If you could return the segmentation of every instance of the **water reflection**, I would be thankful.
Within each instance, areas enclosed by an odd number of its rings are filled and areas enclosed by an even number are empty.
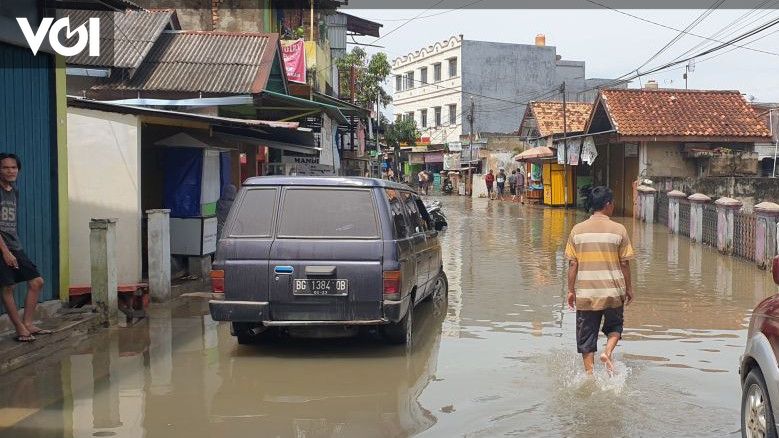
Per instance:
[[[579,358],[575,352],[575,319],[564,303],[567,264],[562,253],[570,227],[587,216],[576,211],[449,197],[443,199],[450,226],[441,236],[444,261],[450,284],[449,308],[442,318],[434,318],[426,304],[415,314],[416,345],[409,355],[368,336],[349,340],[282,341],[262,346],[238,346],[226,325],[212,321],[201,299],[154,306],[150,319],[130,328],[112,329],[86,339],[45,362],[0,377],[0,429],[0,435],[14,437],[170,436],[175,437],[226,436],[459,436],[654,436],[687,435],[722,436],[738,430],[738,357],[744,349],[745,323],[754,304],[777,291],[768,274],[743,260],[722,256],[715,250],[669,233],[666,227],[619,219],[627,227],[638,253],[633,270],[637,300],[626,311],[625,340],[616,353],[624,379],[591,386],[578,380]]]

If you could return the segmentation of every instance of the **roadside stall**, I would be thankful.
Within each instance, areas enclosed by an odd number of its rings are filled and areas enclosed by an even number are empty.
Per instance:
[[[556,163],[557,154],[553,149],[545,146],[539,146],[527,150],[515,156],[513,160],[525,163],[526,181],[527,198],[533,202],[541,201],[544,205],[553,206],[565,206],[565,185],[567,180],[568,188],[569,205],[575,198],[574,168],[568,167],[567,179],[565,166]]]

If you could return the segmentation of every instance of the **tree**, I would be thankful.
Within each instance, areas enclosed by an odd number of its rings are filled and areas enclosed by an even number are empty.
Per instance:
[[[355,93],[355,103],[363,107],[372,109],[378,100],[381,105],[386,106],[393,101],[391,97],[381,86],[391,72],[391,67],[385,53],[380,52],[373,55],[368,60],[368,54],[361,47],[355,47],[349,53],[337,60],[336,64],[338,69],[339,77],[339,92],[340,96],[350,95],[351,75],[354,67]]]
[[[416,123],[413,119],[397,120],[395,123],[388,126],[385,130],[384,138],[387,145],[393,148],[394,152],[394,159],[393,163],[395,168],[396,175],[399,175],[399,170],[400,144],[404,143],[409,146],[414,146],[417,140],[421,135],[417,128]]]

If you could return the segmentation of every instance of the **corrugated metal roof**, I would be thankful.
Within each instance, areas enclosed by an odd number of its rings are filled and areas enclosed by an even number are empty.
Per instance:
[[[71,28],[75,28],[86,22],[91,18],[100,18],[100,39],[101,53],[99,57],[91,57],[86,49],[76,56],[65,58],[68,65],[98,66],[135,69],[139,67],[165,28],[170,25],[173,29],[177,28],[177,21],[174,10],[128,10],[119,12],[103,11],[71,10],[63,10],[63,16],[70,18]]]
[[[164,32],[160,37],[136,73],[130,80],[102,85],[93,88],[101,89],[144,91],[195,92],[237,94],[259,93],[265,85],[270,74],[278,42],[278,34],[210,32],[187,31],[185,32]]]

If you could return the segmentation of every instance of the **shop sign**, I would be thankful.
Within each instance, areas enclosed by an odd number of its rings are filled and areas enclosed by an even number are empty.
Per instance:
[[[463,147],[461,142],[457,141],[458,142],[448,142],[447,146],[450,152],[461,152]]]
[[[297,40],[282,40],[281,45],[282,53],[287,76],[289,81],[301,83],[306,83],[306,72],[305,49],[304,39],[299,39]]]

